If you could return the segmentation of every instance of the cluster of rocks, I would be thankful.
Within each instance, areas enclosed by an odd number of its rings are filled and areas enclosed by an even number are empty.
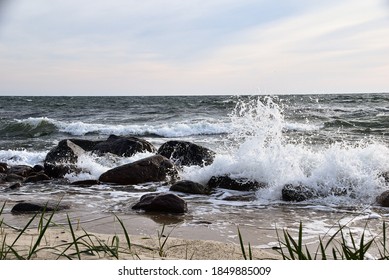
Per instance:
[[[216,153],[207,148],[185,141],[169,141],[163,144],[158,150],[146,140],[134,137],[124,137],[112,135],[105,140],[95,141],[80,139],[66,139],[59,142],[57,146],[50,150],[45,159],[43,166],[39,165],[32,167],[23,165],[9,166],[4,163],[0,163],[0,184],[9,184],[8,188],[13,189],[21,187],[23,183],[32,183],[62,178],[68,173],[81,171],[77,165],[78,157],[87,152],[93,153],[100,156],[110,153],[119,156],[130,157],[138,153],[149,152],[155,155],[130,163],[122,165],[104,172],[97,180],[93,180],[73,182],[74,185],[93,185],[103,183],[107,184],[134,185],[152,182],[166,182],[171,185],[169,193],[152,193],[144,195],[132,208],[137,210],[178,213],[187,213],[187,204],[181,197],[171,192],[179,192],[193,194],[209,195],[218,188],[250,192],[267,187],[266,183],[254,181],[244,178],[233,178],[228,174],[211,177],[206,186],[192,181],[179,180],[178,170],[184,166],[189,166],[193,165],[204,166],[212,164]],[[282,188],[282,200],[287,201],[294,201],[298,202],[331,194],[344,195],[351,191],[346,189],[333,189],[327,194],[320,193],[315,189],[299,184],[295,185],[287,184]],[[39,209],[60,209],[45,206],[25,204],[15,206],[15,213],[26,212],[28,208],[32,211]],[[255,200],[255,194],[243,194],[239,196],[231,196],[224,198],[228,200]],[[389,190],[377,198],[377,202],[383,206],[389,207]],[[389,183],[389,172],[380,175]]]

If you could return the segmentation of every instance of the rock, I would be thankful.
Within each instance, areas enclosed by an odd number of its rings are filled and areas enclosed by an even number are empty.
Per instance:
[[[201,184],[192,181],[184,180],[183,180],[176,183],[171,186],[170,191],[174,191],[186,193],[195,194],[210,194],[210,188]]]
[[[133,206],[132,209],[137,210],[142,210],[156,212],[181,213],[187,212],[187,203],[181,198],[174,194],[170,193],[163,193],[155,194],[154,193],[143,195],[140,199],[140,201]]]
[[[152,144],[144,140],[134,137],[122,137],[114,135],[110,135],[106,141],[93,141],[81,139],[66,139],[59,142],[57,146],[50,150],[45,159],[44,164],[45,173],[51,177],[56,178],[62,178],[65,174],[78,171],[76,164],[79,156],[86,152],[93,152],[99,155],[102,155],[106,153],[110,153],[122,156],[131,156],[139,152],[143,152],[147,151],[151,152],[155,152],[156,150]]]
[[[31,166],[23,165],[15,165],[10,167],[7,173],[12,174],[19,175],[17,176],[27,177],[33,172],[34,172],[33,168]]]
[[[5,181],[6,176],[7,178],[7,174],[3,173],[0,173],[0,184],[3,184]]]
[[[382,195],[377,196],[376,201],[380,206],[385,207],[389,207],[389,190],[385,191],[381,194]]]
[[[248,202],[254,201],[256,200],[256,196],[255,193],[251,193],[253,194],[236,195],[226,196],[228,197],[223,198],[223,200],[227,201],[231,201]]]
[[[40,165],[36,165],[33,167],[33,171],[37,173],[45,171],[44,170],[44,166]]]
[[[229,175],[226,175],[222,176],[214,176],[209,180],[207,184],[209,188],[213,189],[216,188],[220,188],[233,190],[244,191],[249,191],[267,187],[266,183],[262,183],[243,178],[233,179],[228,176]]]
[[[37,174],[30,176],[23,182],[28,183],[33,183],[37,182],[50,180],[50,177],[43,173],[37,173]]]
[[[40,212],[47,211],[45,212],[57,211],[70,208],[66,205],[61,205],[50,203],[38,203],[20,202],[22,203],[17,203],[11,210],[12,213],[18,214],[34,212]]]
[[[313,198],[318,197],[318,196],[317,192],[313,189],[309,187],[302,185],[298,185],[286,184],[282,189],[282,200],[287,201],[294,201],[299,202],[307,200]]]
[[[95,153],[99,154],[99,155],[107,153],[111,153],[120,156],[128,157],[132,156],[137,153],[146,152],[156,152],[155,148],[152,144],[145,140],[139,138],[133,137],[123,137],[114,135],[110,135],[108,139],[95,145],[95,147],[91,150]]]
[[[0,173],[6,173],[9,169],[10,168],[8,164],[6,163],[0,162],[0,170],[2,170],[4,171],[0,171]]]
[[[157,182],[164,181],[173,180],[177,174],[175,167],[170,160],[160,155],[155,155],[150,157],[145,158],[132,163],[127,164],[111,169],[104,173],[100,176],[99,181],[108,183],[112,183],[126,185],[132,185],[145,183],[150,182]]]
[[[79,155],[86,151],[81,146],[88,148],[94,147],[93,141],[82,140],[74,139],[68,140],[63,140],[59,142],[57,146],[50,150],[46,157],[44,161],[44,165],[45,173],[51,177],[56,178],[61,178],[66,174],[77,170],[76,163]]]
[[[4,179],[4,181],[9,182],[24,182],[25,178],[21,176],[14,174],[8,174]]]
[[[89,186],[101,184],[100,183],[98,180],[94,180],[90,179],[92,180],[84,180],[72,182],[71,185],[82,186]]]
[[[187,166],[196,165],[200,166],[209,165],[214,161],[215,153],[209,149],[195,144],[190,142],[182,141],[168,141],[159,148],[157,153],[165,157],[170,159],[178,166]]]
[[[13,190],[21,188],[23,186],[19,183],[15,183],[11,185],[8,187],[10,190]]]

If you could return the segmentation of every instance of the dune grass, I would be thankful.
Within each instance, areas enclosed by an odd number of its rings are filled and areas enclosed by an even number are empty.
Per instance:
[[[318,237],[318,244],[317,248],[313,250],[308,248],[308,246],[303,244],[303,226],[300,221],[297,238],[292,236],[287,229],[282,229],[282,236],[276,229],[279,246],[275,250],[281,255],[284,260],[326,260],[330,259],[335,260],[364,260],[366,259],[389,260],[389,252],[386,239],[387,237],[387,227],[384,221],[382,225],[382,234],[371,238],[367,240],[366,235],[367,230],[366,225],[361,235],[357,236],[352,233],[351,229],[347,229],[345,225],[338,225],[338,228],[334,234],[326,236],[326,235]]]

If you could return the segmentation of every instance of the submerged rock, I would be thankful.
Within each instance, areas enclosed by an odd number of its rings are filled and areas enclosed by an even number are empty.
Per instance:
[[[282,189],[282,200],[287,201],[292,201],[299,202],[307,200],[313,198],[318,197],[318,196],[317,192],[313,189],[309,187],[302,185],[298,185],[286,184]]]
[[[199,183],[187,180],[183,180],[176,183],[171,186],[170,191],[174,191],[192,194],[210,194],[210,188]]]
[[[174,194],[170,193],[161,193],[155,194],[154,193],[143,195],[140,199],[140,201],[133,206],[132,209],[137,210],[141,210],[155,212],[181,213],[187,212],[187,203],[181,198]]]
[[[8,182],[24,182],[25,178],[25,177],[18,175],[11,173],[13,174],[10,174],[6,175],[6,176],[3,180],[3,181]]]
[[[11,184],[8,188],[8,189],[13,190],[19,189],[23,186],[22,185],[21,183],[13,183],[15,184]]]
[[[9,168],[7,172],[9,174],[14,174],[23,177],[28,177],[31,173],[35,172],[33,168],[31,166],[25,165],[14,165]]]
[[[168,141],[159,148],[157,153],[165,157],[170,159],[178,166],[187,166],[196,165],[201,166],[208,165],[212,164],[216,153],[209,149],[193,143],[185,141]]]
[[[84,180],[72,182],[71,185],[80,186],[87,186],[98,185],[101,183],[97,180],[89,179],[91,180]]]
[[[231,201],[248,202],[255,201],[257,198],[254,192],[249,194],[235,195],[227,196],[224,198],[223,199],[223,200],[227,201]]]
[[[61,205],[53,203],[40,203],[20,202],[22,203],[17,203],[11,210],[12,213],[19,214],[35,212],[44,212],[42,211],[48,212],[57,211],[65,209],[67,209],[70,207],[67,205]]]
[[[38,173],[33,175],[32,175],[25,179],[27,180],[23,181],[26,183],[34,183],[44,181],[50,180],[50,177],[44,173]]]
[[[177,174],[175,167],[172,162],[168,159],[160,155],[155,155],[150,157],[145,158],[132,163],[126,164],[109,170],[104,173],[100,176],[99,181],[108,183],[112,183],[126,185],[132,185],[145,183],[150,182],[156,182],[173,180]]]
[[[229,175],[225,175],[223,176],[214,176],[209,180],[207,184],[209,188],[213,189],[216,188],[220,188],[233,190],[244,191],[249,191],[267,187],[267,184],[251,180],[244,178],[240,178],[234,179],[228,176]]]

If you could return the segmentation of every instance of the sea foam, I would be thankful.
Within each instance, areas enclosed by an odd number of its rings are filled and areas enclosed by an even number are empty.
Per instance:
[[[230,124],[219,120],[198,119],[173,122],[150,124],[111,124],[89,123],[80,121],[68,122],[45,117],[40,117],[38,118],[29,118],[21,120],[15,120],[19,123],[22,123],[30,125],[32,130],[38,127],[43,123],[48,123],[54,125],[58,130],[60,132],[75,136],[81,136],[94,133],[96,134],[107,135],[113,134],[118,135],[133,135],[144,136],[151,135],[169,138],[190,136],[195,135],[209,135],[230,133]]]
[[[376,195],[380,193],[386,186],[384,181],[378,174],[389,170],[389,149],[383,144],[362,140],[356,143],[349,143],[345,141],[322,145],[306,144],[303,140],[299,141],[289,139],[283,131],[285,122],[282,109],[270,98],[260,99],[259,98],[244,102],[239,102],[230,116],[233,131],[225,141],[224,152],[217,155],[212,165],[204,167],[186,167],[182,174],[183,178],[200,182],[206,184],[210,177],[227,174],[234,178],[245,178],[267,183],[269,188],[258,191],[258,199],[264,201],[278,201],[281,197],[281,189],[286,184],[302,184],[316,189],[325,196],[327,201],[335,204],[351,202],[372,203]],[[346,194],[342,197],[333,195],[335,189],[343,190]]]

